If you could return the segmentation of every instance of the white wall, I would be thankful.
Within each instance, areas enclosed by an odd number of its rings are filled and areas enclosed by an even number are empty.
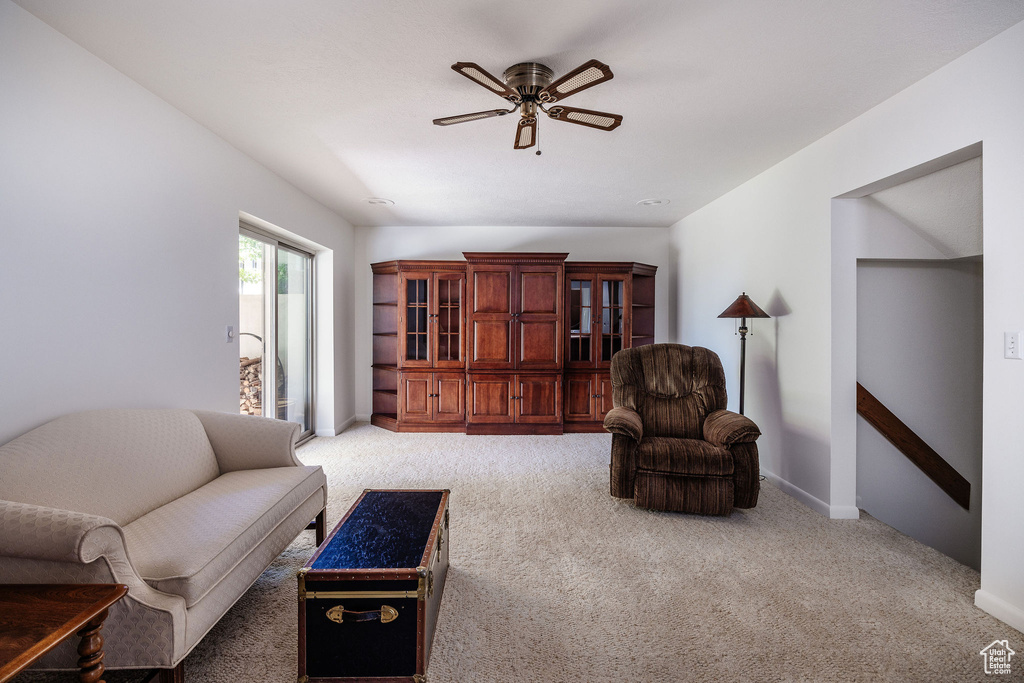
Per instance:
[[[1024,292],[1019,275],[1024,255],[1024,191],[1024,123],[1024,24],[1018,24],[673,226],[673,240],[680,252],[679,336],[720,350],[727,365],[739,354],[731,332],[707,324],[742,288],[771,313],[780,313],[770,332],[749,343],[747,411],[765,433],[759,442],[764,469],[781,479],[783,486],[817,508],[843,515],[855,506],[855,458],[832,457],[843,436],[833,433],[833,402],[847,412],[854,386],[832,384],[832,365],[837,358],[855,358],[856,338],[833,334],[833,321],[856,315],[854,307],[833,308],[831,198],[981,141],[984,145],[984,194],[985,266],[982,574],[976,604],[1019,629],[1024,629],[1024,508],[1020,503],[1020,483],[1024,478],[1024,445],[1019,438],[1020,406],[1024,404],[1024,362],[1002,359],[1002,331],[1024,329]]]
[[[400,259],[430,259],[463,260],[463,251],[509,251],[568,252],[570,261],[600,260],[607,261],[635,261],[658,266],[656,281],[656,341],[674,341],[674,303],[670,296],[675,284],[675,257],[669,243],[669,228],[587,228],[565,227],[361,227],[356,230],[356,290],[356,410],[361,419],[368,419],[371,411],[371,365],[372,296],[370,263]]]
[[[330,265],[323,300],[340,304],[322,332],[331,336],[323,362],[332,374],[321,427],[334,430],[354,414],[351,373],[352,228],[343,220],[148,91],[7,0],[0,2],[0,322],[0,444],[60,414],[88,408],[175,406],[238,411],[238,345],[225,342],[225,326],[238,323],[237,246],[240,211],[256,216],[321,245],[318,261]]]
[[[982,401],[982,263],[976,260],[948,261],[864,261],[857,266],[857,376],[860,383],[911,428],[971,484],[970,510],[963,509],[862,417],[857,422],[857,505],[874,517],[969,566],[980,568],[981,537]]]

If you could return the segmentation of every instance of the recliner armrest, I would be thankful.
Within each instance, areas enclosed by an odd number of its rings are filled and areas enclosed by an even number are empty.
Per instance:
[[[194,410],[206,432],[215,454],[221,474],[237,470],[262,469],[302,465],[295,455],[295,443],[300,427],[295,423],[270,418],[208,411]]]
[[[643,436],[643,424],[640,415],[634,410],[630,408],[620,406],[612,408],[607,414],[603,423],[604,429],[610,432],[627,436],[639,443]]]
[[[720,447],[727,448],[733,444],[754,442],[761,434],[755,423],[745,416],[726,410],[720,410],[710,413],[705,420],[703,428],[704,440]]]

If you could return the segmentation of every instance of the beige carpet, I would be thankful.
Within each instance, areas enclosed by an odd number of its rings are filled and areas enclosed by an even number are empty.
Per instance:
[[[609,436],[513,437],[395,434],[362,423],[335,438],[316,439],[299,451],[304,463],[324,465],[331,488],[328,521],[331,527],[364,488],[451,488],[451,564],[428,674],[431,683],[506,681],[986,681],[979,651],[995,639],[1008,639],[1015,651],[1012,680],[1024,679],[1024,636],[972,606],[978,573],[864,515],[859,521],[827,520],[769,485],[763,485],[759,506],[724,519],[641,511],[608,496]],[[312,553],[312,532],[305,532],[272,566],[185,661],[189,682],[294,681],[296,677],[296,571]],[[46,682],[75,679],[36,674],[15,680]],[[110,683],[134,679],[111,674]]]

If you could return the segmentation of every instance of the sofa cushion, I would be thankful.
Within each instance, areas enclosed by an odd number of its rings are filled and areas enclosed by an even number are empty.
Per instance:
[[[650,472],[704,476],[718,476],[731,475],[734,470],[733,459],[729,451],[702,440],[664,437],[647,437],[637,446],[637,469]]]
[[[215,586],[292,512],[327,483],[321,467],[301,466],[237,471],[224,474],[193,492],[147,514],[124,528],[129,555],[139,575],[157,590],[182,596],[189,608],[199,601]]]
[[[217,461],[201,421],[189,410],[164,409],[160,410],[98,410],[76,413],[57,418],[0,447],[0,499],[84,513],[108,518],[123,526],[215,479],[220,474]]]

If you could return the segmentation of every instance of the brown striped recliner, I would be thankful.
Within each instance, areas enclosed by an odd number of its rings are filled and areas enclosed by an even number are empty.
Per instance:
[[[611,377],[614,407],[605,418],[604,428],[613,434],[610,471],[611,496],[632,499],[639,508],[706,514],[729,515],[734,507],[749,508],[756,506],[759,490],[759,470],[756,440],[760,434],[756,425],[746,417],[726,410],[726,383],[720,358],[710,349],[674,344],[656,344],[621,350],[611,359]]]

